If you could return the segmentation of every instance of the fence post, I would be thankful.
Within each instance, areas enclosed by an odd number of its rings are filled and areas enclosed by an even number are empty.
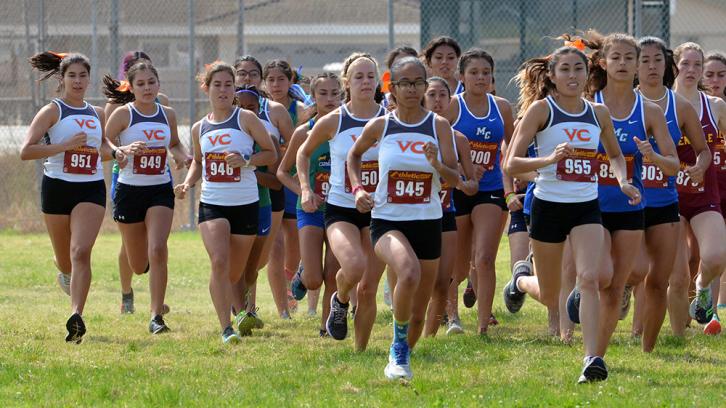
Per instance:
[[[237,54],[235,58],[240,56],[245,55],[244,42],[244,0],[238,0],[238,10],[237,33]]]
[[[120,59],[119,56],[119,19],[118,0],[111,0],[109,30],[109,43],[110,53],[109,68],[111,73],[116,73],[118,64]]]
[[[193,146],[192,140],[191,129],[196,117],[196,83],[195,76],[196,72],[195,49],[195,15],[194,11],[195,5],[195,0],[188,0],[189,59],[189,122],[190,133],[189,146]],[[189,222],[188,227],[191,231],[195,229],[195,187],[189,189],[189,211],[188,218]]]
[[[93,67],[98,67],[98,43],[97,39],[98,33],[97,26],[98,4],[98,0],[92,0],[91,7],[91,15],[92,25],[91,62]],[[98,95],[98,88],[96,85],[98,82],[98,69],[91,69],[91,84],[93,84],[91,92],[94,96]]]
[[[387,8],[388,26],[388,48],[390,52],[394,47],[395,41],[395,37],[394,26],[395,28],[394,19],[394,13],[393,0],[387,0],[387,4],[388,10]]]

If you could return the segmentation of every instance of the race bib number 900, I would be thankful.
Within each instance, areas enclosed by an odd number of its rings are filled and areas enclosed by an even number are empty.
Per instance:
[[[394,204],[424,204],[430,202],[433,174],[426,172],[410,171],[390,170],[388,173],[388,185],[387,187],[388,195],[387,202]]]
[[[379,178],[379,169],[377,161],[363,161],[361,164],[361,184],[365,191],[369,193],[375,192]],[[351,193],[352,189],[347,168],[347,161],[345,167],[345,193]]]
[[[96,148],[89,146],[82,146],[65,152],[64,157],[63,172],[70,174],[80,174],[89,175],[96,174],[99,155],[98,151]]]
[[[167,155],[166,148],[162,147],[156,148],[148,148],[141,152],[134,155],[133,164],[133,173],[143,175],[160,175],[164,174],[166,166],[166,157]]]
[[[557,163],[556,174],[557,179],[562,181],[579,182],[594,182],[598,179],[595,173],[596,164],[597,166],[596,150],[592,149],[581,149],[575,148],[574,152],[571,156],[561,160]]]
[[[497,152],[498,144],[493,142],[488,142],[470,141],[471,155],[472,161],[474,165],[482,165],[488,172],[494,168],[494,161]]]

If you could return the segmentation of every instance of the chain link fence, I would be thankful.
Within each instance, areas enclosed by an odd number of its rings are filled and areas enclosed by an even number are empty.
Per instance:
[[[639,35],[658,35],[674,46],[685,41],[697,41],[707,50],[726,48],[726,0],[288,0],[58,0],[4,0],[0,6],[0,200],[6,209],[0,215],[0,229],[31,231],[43,229],[39,198],[40,163],[20,162],[18,153],[29,124],[36,112],[54,96],[57,83],[51,80],[39,84],[26,61],[28,57],[41,50],[82,52],[92,60],[92,83],[87,96],[92,103],[102,106],[105,102],[100,91],[100,79],[106,72],[118,77],[121,57],[129,50],[142,50],[149,54],[159,71],[162,88],[179,117],[179,135],[188,146],[190,125],[207,111],[207,101],[193,78],[206,64],[217,59],[231,62],[240,54],[251,54],[263,62],[275,58],[284,58],[307,75],[338,67],[345,57],[355,51],[367,51],[381,61],[392,46],[408,45],[420,50],[431,38],[447,34],[458,40],[463,49],[475,46],[487,50],[495,57],[497,93],[512,101],[516,101],[518,91],[509,81],[521,62],[529,57],[546,54],[561,43],[553,39],[563,33],[594,28],[604,33],[619,31]],[[177,205],[174,225],[176,229],[194,225],[195,197]],[[104,229],[114,229],[108,216]],[[184,172],[174,172],[174,179],[181,180]]]

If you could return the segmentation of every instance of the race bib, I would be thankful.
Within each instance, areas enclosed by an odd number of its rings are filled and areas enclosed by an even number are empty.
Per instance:
[[[167,155],[166,148],[162,147],[158,147],[156,148],[147,148],[143,151],[134,155],[133,164],[133,173],[143,175],[163,175],[166,169],[166,157]]]
[[[96,174],[99,155],[98,151],[96,148],[89,146],[82,146],[71,150],[65,151],[64,158],[63,171],[64,173],[89,175]]]
[[[228,164],[225,159],[226,154],[222,152],[209,152],[205,154],[205,180],[211,182],[223,182],[227,183],[232,182],[239,182],[241,178],[240,175],[240,167],[233,167]]]
[[[497,152],[498,144],[494,142],[488,142],[470,141],[471,154],[471,158],[474,165],[481,165],[488,171],[494,169],[494,161]]]
[[[642,167],[642,171],[641,176],[644,188],[663,188],[668,186],[668,180],[663,173],[659,167],[654,163],[645,157],[644,156]]]
[[[363,161],[361,164],[361,182],[362,186],[366,192],[371,193],[375,192],[379,178],[379,169],[377,161]],[[345,193],[352,193],[352,188],[349,177],[347,167],[347,161],[345,164]]]
[[[387,201],[393,204],[425,204],[430,202],[433,174],[428,172],[410,171],[390,170],[388,173],[388,184],[387,188],[388,192]]]
[[[598,154],[598,185],[619,186],[619,184],[613,169],[611,168],[609,159],[606,154]],[[629,155],[624,155],[626,166],[627,179],[631,182],[634,174],[634,157]]]
[[[448,211],[451,207],[451,196],[453,191],[451,186],[442,178],[440,181],[441,183],[441,189],[439,193],[440,199],[442,205],[442,209]]]
[[[686,172],[685,169],[689,166],[681,161],[679,171],[676,177],[676,186],[678,193],[695,194],[702,193],[706,190],[703,184],[695,183]]]
[[[713,145],[712,152],[714,167],[720,172],[726,172],[726,146],[722,136],[721,140]]]
[[[559,161],[556,168],[556,176],[558,180],[574,182],[596,182],[597,178],[595,171],[597,163],[596,150],[592,149],[583,149],[575,148],[573,155]]]
[[[314,176],[314,190],[315,194],[325,198],[327,197],[330,185],[329,183],[330,173],[322,172],[317,172]]]

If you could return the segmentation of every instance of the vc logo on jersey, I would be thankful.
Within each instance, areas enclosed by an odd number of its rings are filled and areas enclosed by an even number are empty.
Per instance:
[[[227,145],[231,144],[231,138],[230,134],[224,134],[212,136],[208,136],[208,138],[213,147],[217,145],[217,144],[222,145]]]
[[[476,131],[476,135],[479,136],[483,136],[485,140],[486,139],[489,139],[491,136],[491,132],[485,127],[477,127]]]
[[[580,141],[586,142],[592,140],[588,129],[572,129],[564,129],[566,134],[571,142],[576,138]]]
[[[152,138],[156,140],[162,141],[166,138],[165,137],[164,131],[160,129],[155,129],[157,130],[151,129],[153,130],[143,130],[144,135],[146,136],[147,140],[151,141],[153,139]]]
[[[420,154],[424,154],[424,147],[425,143],[420,141],[415,142],[409,141],[403,142],[397,141],[399,147],[404,154],[408,149],[413,153]]]
[[[96,129],[97,127],[94,119],[74,119],[74,121],[78,124],[80,128],[84,128],[85,127],[89,129]]]

